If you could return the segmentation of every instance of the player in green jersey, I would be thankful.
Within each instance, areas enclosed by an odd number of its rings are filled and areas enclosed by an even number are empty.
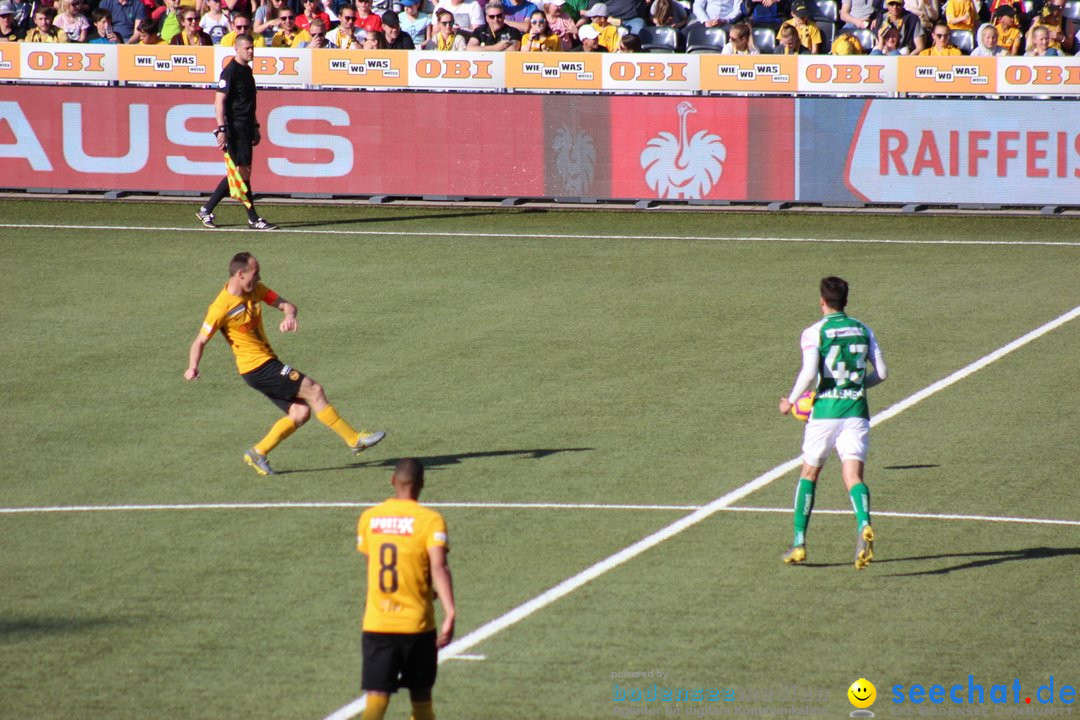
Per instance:
[[[885,380],[887,372],[882,352],[871,328],[845,314],[848,294],[848,282],[831,275],[820,282],[820,307],[823,318],[803,331],[801,338],[802,366],[791,392],[779,402],[779,413],[787,415],[796,400],[806,391],[815,388],[817,395],[804,433],[802,469],[795,496],[793,545],[783,556],[784,563],[794,564],[806,561],[806,533],[814,502],[816,483],[828,455],[834,447],[841,460],[842,477],[850,495],[857,522],[855,569],[864,569],[872,560],[875,535],[870,523],[870,496],[863,476],[869,441],[869,411],[865,390]]]

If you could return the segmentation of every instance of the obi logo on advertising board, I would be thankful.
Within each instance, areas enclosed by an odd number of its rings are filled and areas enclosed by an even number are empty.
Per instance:
[[[845,181],[850,191],[864,201],[885,203],[938,201],[947,203],[990,202],[997,198],[1013,203],[1041,204],[1051,197],[1064,204],[1080,203],[1080,109],[1075,102],[1042,101],[999,103],[981,101],[929,106],[918,101],[868,101],[859,120],[848,154]]]

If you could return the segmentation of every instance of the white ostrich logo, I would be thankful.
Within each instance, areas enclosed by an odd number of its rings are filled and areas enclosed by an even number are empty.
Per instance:
[[[697,112],[691,103],[683,101],[676,108],[679,115],[679,137],[664,131],[649,141],[640,158],[647,184],[660,198],[673,199],[700,199],[706,196],[721,177],[726,156],[726,149],[719,136],[702,129],[687,139],[687,115]]]

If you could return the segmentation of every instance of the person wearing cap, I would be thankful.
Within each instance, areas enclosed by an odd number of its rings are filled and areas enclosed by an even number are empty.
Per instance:
[[[0,5],[0,42],[19,42],[22,37],[15,24],[15,12],[13,4],[9,0],[4,0]]]
[[[804,0],[797,0],[792,9],[792,18],[784,22],[781,26],[781,31],[786,26],[793,27],[798,32],[802,46],[812,54],[819,54],[822,42],[822,35],[816,24],[810,19],[812,14],[808,3]]]
[[[582,25],[578,30],[578,36],[581,42],[580,46],[574,48],[575,51],[586,52],[607,52],[606,48],[599,44],[599,32],[591,25]]]
[[[877,36],[886,27],[893,27],[898,31],[899,35],[898,49],[901,55],[921,51],[925,46],[920,19],[904,7],[903,0],[886,0],[886,13],[882,17],[877,27]]]
[[[411,36],[406,33],[402,32],[398,13],[388,10],[382,14],[383,33],[385,36],[387,49],[398,50],[412,50],[416,47]]]
[[[607,52],[614,52],[618,49],[620,42],[619,29],[610,23],[606,3],[598,3],[582,14],[591,21],[590,25],[597,31],[599,45]],[[580,27],[586,27],[583,23]],[[579,27],[579,37],[581,31]]]
[[[428,28],[431,24],[431,16],[420,12],[419,0],[401,0],[402,11],[398,15],[401,31],[412,39],[415,47],[420,48],[428,37]]]
[[[998,46],[1006,50],[1006,55],[1013,56],[1019,55],[1022,33],[1018,25],[1015,9],[1010,5],[1005,4],[998,7],[993,16],[994,22],[998,32]]]
[[[844,25],[840,32],[848,32],[854,29],[871,29],[882,12],[882,0],[842,0],[839,16]]]
[[[497,0],[492,0],[485,8],[486,23],[474,31],[468,42],[468,49],[474,51],[519,51],[521,44],[522,32],[506,24],[505,19],[505,12],[502,6]]]
[[[577,42],[578,29],[575,21],[570,17],[563,0],[550,0],[542,4],[548,24],[552,31],[560,40],[561,50],[566,51],[572,49]]]

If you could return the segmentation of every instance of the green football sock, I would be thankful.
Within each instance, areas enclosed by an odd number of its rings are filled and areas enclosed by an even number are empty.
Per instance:
[[[857,528],[860,532],[864,526],[870,524],[870,495],[867,486],[863,483],[859,483],[851,488],[849,492],[856,517],[857,523]]]
[[[800,478],[796,489],[793,520],[794,528],[794,538],[793,545],[797,546],[805,544],[806,533],[814,503],[816,483],[806,478]]]

